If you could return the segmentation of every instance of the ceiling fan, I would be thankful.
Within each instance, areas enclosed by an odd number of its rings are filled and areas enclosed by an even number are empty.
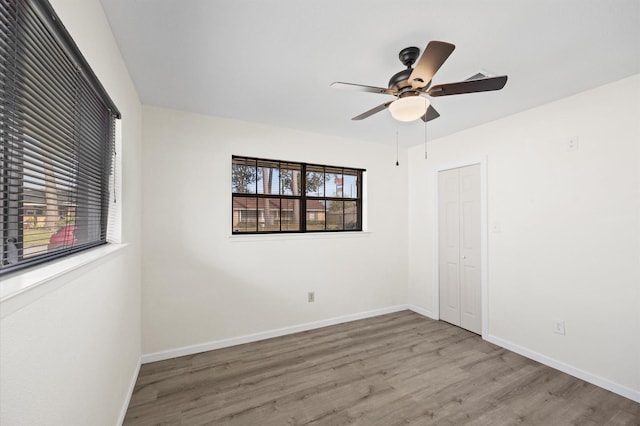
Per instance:
[[[505,85],[507,80],[507,76],[486,77],[480,74],[463,81],[431,86],[432,78],[454,50],[456,45],[440,41],[430,41],[418,61],[420,49],[416,47],[408,47],[400,51],[399,59],[407,68],[393,75],[388,84],[388,88],[384,88],[343,82],[333,82],[330,87],[342,88],[374,93],[393,95],[396,99],[386,102],[352,118],[352,120],[361,120],[388,108],[394,118],[400,121],[413,121],[420,118],[426,122],[441,116],[431,105],[429,101],[424,95],[435,97],[487,91],[501,90]],[[415,62],[416,66],[412,68]]]

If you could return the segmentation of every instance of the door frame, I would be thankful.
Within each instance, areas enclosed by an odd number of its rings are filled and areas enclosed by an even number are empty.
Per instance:
[[[489,332],[488,325],[488,233],[487,178],[486,156],[481,157],[464,160],[458,162],[439,165],[434,168],[434,196],[433,251],[434,255],[433,264],[433,296],[434,294],[432,310],[435,319],[440,320],[439,297],[440,293],[439,280],[439,190],[439,172],[479,164],[480,166],[480,224],[481,288],[482,337],[488,336]]]

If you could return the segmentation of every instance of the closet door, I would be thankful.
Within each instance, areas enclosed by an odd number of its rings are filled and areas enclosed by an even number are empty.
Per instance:
[[[440,319],[456,325],[460,326],[460,279],[459,275],[460,267],[460,199],[459,194],[460,178],[458,168],[439,172],[438,215],[439,219],[438,230],[439,266]]]
[[[438,200],[439,224],[439,238],[438,243],[439,255],[440,319],[479,334],[482,329],[481,304],[480,214],[480,165],[472,165],[439,172],[439,196]]]

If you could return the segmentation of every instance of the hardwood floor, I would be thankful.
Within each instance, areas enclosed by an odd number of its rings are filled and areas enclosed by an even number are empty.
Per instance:
[[[239,425],[243,426],[300,425],[514,425],[640,425],[640,404],[627,399],[484,341],[479,336],[443,322],[428,319],[408,311],[396,313],[243,345],[142,365],[124,425]]]

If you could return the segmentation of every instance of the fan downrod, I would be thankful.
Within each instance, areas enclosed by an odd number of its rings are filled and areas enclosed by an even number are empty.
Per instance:
[[[407,68],[399,72],[392,76],[388,84],[388,88],[393,88],[400,91],[405,90],[412,85],[407,81],[413,70],[412,66],[417,60],[420,53],[420,49],[416,47],[408,47],[401,50],[399,54],[399,59]]]

